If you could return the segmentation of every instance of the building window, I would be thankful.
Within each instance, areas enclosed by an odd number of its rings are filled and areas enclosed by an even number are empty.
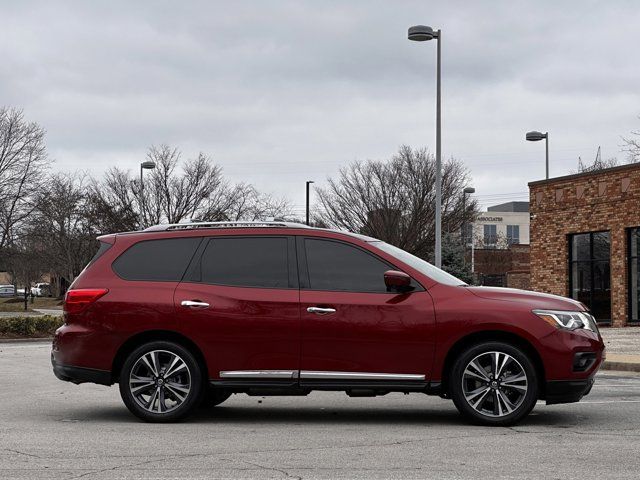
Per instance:
[[[635,322],[640,321],[639,313],[640,307],[640,254],[640,228],[629,229],[628,245],[629,275],[629,320]]]
[[[610,232],[593,232],[570,236],[570,287],[571,297],[587,305],[598,322],[610,323],[611,319],[610,259]]]
[[[484,226],[484,237],[483,239],[484,247],[495,247],[497,240],[497,225],[493,224],[494,225],[488,224]]]
[[[507,241],[509,245],[515,244],[519,244],[520,242],[519,231],[519,225],[507,225]]]

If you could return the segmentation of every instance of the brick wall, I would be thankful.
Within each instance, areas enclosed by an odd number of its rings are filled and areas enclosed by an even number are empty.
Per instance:
[[[526,290],[531,290],[530,281],[530,273],[527,269],[526,271],[513,271],[507,272],[506,281],[506,286],[510,288],[514,288]]]
[[[530,246],[526,244],[514,244],[505,249],[475,249],[474,273],[479,278],[485,275],[502,275],[505,280],[506,287],[529,289],[530,287],[529,277],[530,261]]]
[[[531,240],[531,289],[569,297],[569,234],[599,231],[609,231],[611,240],[611,276],[612,322],[613,326],[622,326],[626,324],[628,314],[627,293],[627,227],[640,227],[640,163],[602,170],[597,172],[574,175],[530,183]]]

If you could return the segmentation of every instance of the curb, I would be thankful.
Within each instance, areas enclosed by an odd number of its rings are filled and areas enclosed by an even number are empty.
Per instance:
[[[636,372],[640,372],[640,363],[633,362],[613,361],[606,361],[601,365],[601,370],[612,370],[619,371]]]
[[[51,342],[53,339],[53,337],[40,337],[36,338],[0,338],[0,344],[7,343],[38,343]]]

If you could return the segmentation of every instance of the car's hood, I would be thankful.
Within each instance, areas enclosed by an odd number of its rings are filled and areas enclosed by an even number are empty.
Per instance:
[[[533,309],[539,308],[542,309],[550,309],[571,311],[581,311],[586,309],[583,304],[575,300],[555,295],[531,291],[507,288],[495,287],[478,287],[470,286],[465,288],[476,296],[488,299],[515,302],[521,303]]]

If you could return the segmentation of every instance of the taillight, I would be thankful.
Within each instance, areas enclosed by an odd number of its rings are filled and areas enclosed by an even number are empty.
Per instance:
[[[68,313],[79,313],[85,309],[89,305],[97,300],[106,294],[109,289],[75,289],[67,291],[64,302],[63,310]]]

